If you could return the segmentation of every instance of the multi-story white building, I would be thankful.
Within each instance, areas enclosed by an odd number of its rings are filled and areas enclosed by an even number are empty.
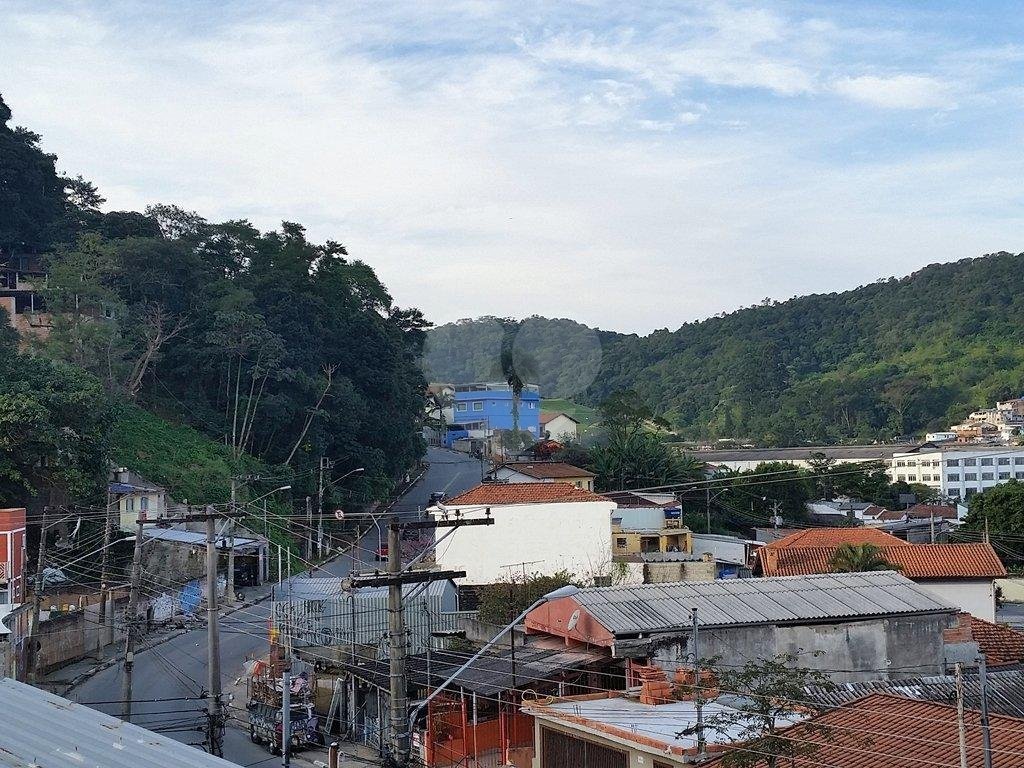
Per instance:
[[[1024,481],[1024,446],[938,445],[926,443],[918,447],[904,452],[895,453],[889,462],[888,474],[892,480],[925,485],[938,491],[939,495],[955,499],[966,499],[972,495],[1013,479]]]

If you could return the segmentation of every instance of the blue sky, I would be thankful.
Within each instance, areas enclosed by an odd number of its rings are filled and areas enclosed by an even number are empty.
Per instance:
[[[305,223],[314,239],[338,239],[376,268],[400,305],[418,305],[437,323],[481,314],[566,316],[613,330],[647,332],[772,298],[841,290],[924,266],[999,250],[1024,251],[1021,205],[1024,44],[1019,6],[995,3],[661,3],[649,6],[611,2],[302,3],[40,3],[0,1],[0,89],[19,122],[40,132],[65,169],[96,181],[114,209],[173,201],[215,220],[244,217],[268,229],[284,218]]]

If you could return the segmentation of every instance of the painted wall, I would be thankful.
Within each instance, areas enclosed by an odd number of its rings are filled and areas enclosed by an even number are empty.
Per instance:
[[[445,568],[460,569],[467,571],[465,582],[471,584],[493,583],[508,577],[509,569],[500,566],[527,563],[527,571],[548,574],[566,569],[584,578],[610,571],[611,559],[609,534],[611,513],[615,506],[611,501],[533,504],[490,507],[494,525],[464,527],[440,544],[437,558]],[[483,510],[470,508],[464,512],[467,518],[483,517]],[[448,530],[438,528],[438,537]]]
[[[483,391],[455,391],[455,402],[454,423],[464,423],[486,421],[489,431],[513,428],[512,407],[512,393],[507,387],[503,390],[495,389]],[[519,428],[539,437],[540,399],[539,391],[527,390],[522,393],[519,410]]]
[[[560,414],[545,424],[543,429],[549,438],[558,441],[577,440],[579,436],[577,423],[563,414]]]
[[[916,584],[978,618],[991,622],[995,622],[995,585],[993,580],[914,580]]]
[[[702,657],[718,656],[722,665],[742,665],[750,660],[782,653],[798,655],[801,666],[828,672],[834,681],[842,682],[943,674],[944,660],[943,631],[957,622],[951,613],[884,618],[853,622],[791,626],[760,625],[745,627],[721,628],[700,632],[700,652]],[[653,651],[652,662],[671,672],[691,661],[688,638],[667,643]]]
[[[25,581],[23,569],[26,512],[24,508],[12,508],[10,509],[0,509],[0,603],[18,603],[25,599]]]
[[[513,483],[531,483],[542,482],[546,483],[559,482],[568,482],[579,488],[586,490],[593,490],[593,478],[589,476],[557,478],[536,478],[522,473],[506,467],[498,467],[494,473],[496,479]]]

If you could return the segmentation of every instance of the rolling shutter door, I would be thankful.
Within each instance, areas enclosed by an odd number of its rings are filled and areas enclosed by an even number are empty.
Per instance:
[[[597,744],[546,728],[542,728],[542,768],[628,768],[628,753]]]

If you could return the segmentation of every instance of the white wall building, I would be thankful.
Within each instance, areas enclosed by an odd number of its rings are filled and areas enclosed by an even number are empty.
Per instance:
[[[953,499],[963,499],[1012,479],[1024,480],[1024,447],[1010,446],[935,445],[927,443],[912,450],[895,454],[889,462],[888,474],[892,480],[925,485],[938,491],[939,495]]]
[[[549,438],[560,442],[575,441],[579,440],[579,421],[565,413],[542,412],[540,417],[541,433]]]
[[[464,582],[471,584],[488,584],[508,579],[510,575],[539,573],[549,575],[565,569],[588,581],[592,576],[608,574],[611,565],[611,518],[616,503],[599,495],[566,483],[534,483],[483,484],[430,510],[436,514],[450,516],[457,510],[465,518],[483,518],[489,509],[494,525],[464,527],[442,542],[438,550],[438,560],[445,568],[466,570]],[[438,538],[448,531],[437,528]]]

